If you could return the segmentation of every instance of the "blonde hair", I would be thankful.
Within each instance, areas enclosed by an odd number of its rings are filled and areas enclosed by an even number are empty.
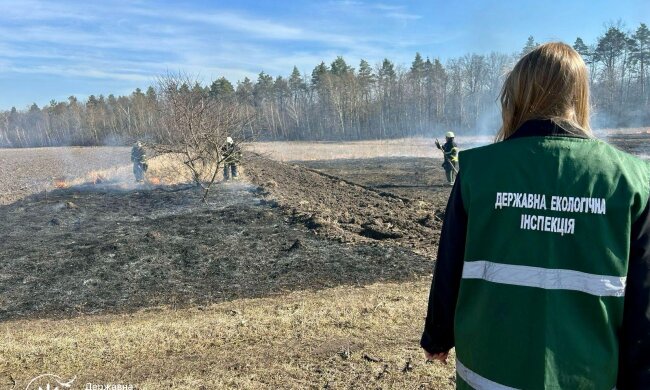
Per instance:
[[[525,122],[532,119],[550,119],[568,131],[591,136],[589,121],[589,87],[587,69],[582,57],[569,45],[559,42],[551,42],[539,46],[521,58],[506,78],[500,96],[503,123],[496,137],[496,141],[502,141],[508,138]]]

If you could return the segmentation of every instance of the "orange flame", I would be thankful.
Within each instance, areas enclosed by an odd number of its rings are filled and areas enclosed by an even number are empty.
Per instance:
[[[63,178],[55,178],[53,182],[54,182],[54,184],[55,188],[59,189],[63,189],[71,187],[70,186],[70,184]]]
[[[162,184],[162,180],[158,177],[149,177],[148,180],[149,184],[155,185],[159,185]]]

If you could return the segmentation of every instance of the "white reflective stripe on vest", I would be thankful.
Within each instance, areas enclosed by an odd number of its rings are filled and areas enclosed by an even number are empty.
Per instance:
[[[469,385],[473,388],[477,390],[517,390],[516,388],[505,386],[497,383],[485,378],[470,370],[466,367],[456,358],[456,370],[458,375]]]
[[[457,358],[456,361],[456,371],[459,376],[469,385],[476,390],[519,390],[519,389],[499,384],[488,379],[483,377],[464,366]],[[618,390],[615,386],[612,390]]]
[[[591,274],[572,270],[560,269],[550,269],[528,266],[504,264],[485,261],[465,261],[463,270],[462,279],[481,279],[492,282],[497,283],[521,286],[534,287],[551,290],[574,290],[597,296],[610,296],[623,297],[625,293],[626,277]]]

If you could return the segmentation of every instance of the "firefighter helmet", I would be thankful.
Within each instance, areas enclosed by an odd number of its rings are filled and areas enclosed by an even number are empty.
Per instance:
[[[454,138],[455,136],[453,132],[449,131],[450,132],[447,132],[445,136],[447,137],[445,138]]]

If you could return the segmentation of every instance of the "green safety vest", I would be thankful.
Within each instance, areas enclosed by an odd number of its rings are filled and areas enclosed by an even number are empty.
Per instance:
[[[618,333],[622,324],[626,276],[630,251],[631,226],[643,211],[649,197],[650,172],[646,163],[599,140],[562,137],[525,137],[461,152],[461,193],[468,217],[468,225],[463,270],[455,318],[455,338],[457,357],[457,388],[462,389],[612,389],[616,386],[618,363]]]

